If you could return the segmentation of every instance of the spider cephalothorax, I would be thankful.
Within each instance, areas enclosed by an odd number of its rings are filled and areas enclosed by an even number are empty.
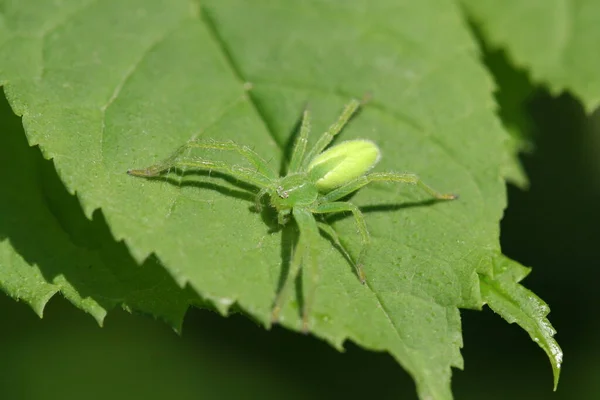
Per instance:
[[[303,330],[308,330],[310,312],[314,298],[314,290],[318,282],[318,267],[317,256],[313,250],[320,236],[319,230],[324,231],[339,245],[337,234],[330,226],[316,219],[314,215],[347,212],[353,213],[361,238],[361,248],[354,263],[360,282],[365,283],[365,275],[362,268],[362,263],[370,238],[363,215],[357,206],[341,199],[374,181],[383,181],[415,184],[437,199],[448,200],[456,199],[456,195],[439,193],[424,183],[416,175],[394,172],[368,173],[380,160],[380,150],[374,142],[362,139],[346,141],[326,149],[335,137],[343,128],[361,104],[353,99],[345,108],[338,120],[318,139],[313,147],[307,151],[308,136],[310,132],[310,119],[308,109],[304,112],[300,133],[296,141],[286,175],[279,177],[263,159],[249,147],[230,142],[196,139],[188,142],[166,160],[144,169],[128,170],[129,175],[149,177],[156,176],[173,168],[193,168],[221,172],[260,188],[256,196],[256,204],[259,209],[263,195],[269,196],[269,204],[277,211],[279,224],[285,224],[291,215],[295,220],[300,232],[286,280],[274,302],[272,319],[276,322],[301,267],[309,267],[308,282],[304,282],[305,293],[303,307]],[[219,150],[236,152],[245,158],[254,167],[246,168],[198,156],[191,157],[183,155],[187,149]],[[344,251],[343,246],[337,246]]]

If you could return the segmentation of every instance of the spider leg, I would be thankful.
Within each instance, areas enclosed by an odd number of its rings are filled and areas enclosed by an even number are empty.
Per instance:
[[[262,189],[271,186],[272,180],[254,169],[236,166],[223,162],[196,158],[189,160],[178,160],[179,153],[176,153],[175,155],[160,163],[148,167],[144,169],[134,169],[126,171],[129,175],[145,177],[153,177],[158,176],[167,171],[173,168],[181,169],[182,168],[190,168],[203,170],[223,172],[241,181],[248,182]]]
[[[297,172],[300,170],[304,157],[306,150],[308,140],[308,136],[310,131],[310,116],[309,111],[307,108],[304,112],[299,135],[294,145],[293,151],[288,169],[288,174]]]
[[[268,163],[249,147],[245,146],[239,145],[231,141],[222,142],[218,141],[203,139],[195,139],[187,142],[179,151],[181,153],[187,149],[197,148],[200,149],[207,149],[236,152],[248,160],[251,164],[255,166],[258,172],[272,179],[276,179],[278,176],[271,168]]]
[[[281,227],[282,226],[286,225],[289,220],[291,212],[290,210],[283,210],[278,212],[278,223]]]
[[[360,177],[322,196],[322,202],[325,203],[338,200],[355,191],[372,182],[382,181],[385,182],[393,182],[414,184],[436,199],[445,200],[452,200],[457,198],[458,196],[451,194],[442,194],[423,182],[417,175],[411,174],[391,172],[385,173],[371,173]]]
[[[279,320],[281,310],[285,304],[301,267],[306,249],[305,242],[301,236],[293,250],[293,255],[288,272],[283,285],[277,295],[273,305],[271,321],[276,324]]]
[[[329,202],[318,205],[310,211],[314,213],[321,214],[325,214],[343,212],[352,212],[360,234],[361,240],[361,249],[355,263],[356,272],[362,284],[366,283],[366,277],[362,265],[364,257],[370,243],[370,237],[363,214],[358,207],[351,203],[347,202]]]
[[[331,239],[337,247],[341,252],[344,257],[349,261],[356,270],[357,274],[361,280],[361,283],[365,283],[364,278],[364,272],[358,268],[356,264],[348,252],[345,247],[341,242],[337,233],[332,227],[332,226],[326,223],[322,222],[317,222],[320,230],[326,233]]]
[[[256,194],[255,199],[255,205],[256,211],[260,213],[262,210],[262,206],[261,201],[264,196],[268,193],[268,189],[267,188],[263,188]]]
[[[308,332],[309,326],[309,316],[314,301],[315,291],[319,277],[316,246],[320,237],[316,220],[310,211],[302,208],[294,208],[292,212],[297,223],[300,231],[299,239],[293,255],[288,274],[282,287],[275,301],[272,314],[272,321],[277,322],[281,309],[284,305],[294,284],[296,278],[302,265],[308,268],[306,275],[308,279],[303,281],[304,297],[302,315],[302,328],[304,332]]]
[[[221,142],[212,140],[194,139],[181,146],[170,156],[166,159],[158,163],[143,169],[134,169],[127,171],[129,175],[150,177],[157,176],[166,171],[174,167],[189,166],[200,169],[217,170],[231,175],[235,177],[244,179],[250,176],[251,182],[261,187],[265,186],[266,181],[277,179],[277,175],[261,157],[250,148],[246,146],[241,146],[233,142]],[[207,150],[233,151],[238,153],[254,166],[255,170],[248,168],[233,166],[226,167],[229,164],[219,161],[212,161],[202,157],[185,155],[187,151],[195,148]]]
[[[336,122],[330,126],[328,130],[322,134],[315,144],[304,159],[302,163],[302,169],[306,169],[309,163],[329,145],[336,135],[340,133],[340,132],[360,106],[361,102],[353,98],[350,103],[347,104]]]

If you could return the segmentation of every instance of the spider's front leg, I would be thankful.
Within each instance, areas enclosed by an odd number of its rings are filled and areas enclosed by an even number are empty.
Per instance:
[[[266,189],[272,186],[274,179],[271,175],[274,174],[271,170],[266,176],[262,171],[267,168],[266,163],[260,168],[254,164],[252,168],[234,165],[225,162],[192,155],[190,156],[185,154],[187,149],[192,148],[196,148],[198,143],[194,142],[194,147],[190,143],[181,147],[168,158],[158,163],[142,169],[131,169],[126,172],[130,175],[144,177],[156,177],[168,172],[173,169],[186,169],[188,168],[209,171],[217,171],[231,176],[240,181],[249,183],[262,189]],[[227,150],[233,150],[238,152],[248,158],[251,151],[247,148],[228,143],[214,142],[209,142],[213,146],[222,145]],[[221,147],[215,147],[219,150],[223,150]],[[259,163],[258,158],[254,162]]]
[[[333,141],[334,137],[340,133],[343,128],[349,121],[361,105],[361,102],[353,98],[346,106],[336,122],[330,126],[328,130],[321,135],[315,144],[306,155],[303,160],[302,168],[306,169],[311,162],[317,155],[321,154],[326,147]]]
[[[262,210],[262,199],[269,191],[269,189],[267,188],[263,188],[256,194],[255,199],[255,207],[257,212],[260,213]]]
[[[253,165],[257,169],[255,170],[271,179],[275,179],[278,177],[265,160],[263,159],[248,146],[240,145],[237,144],[232,141],[218,141],[210,139],[194,139],[189,141],[178,150],[178,154],[182,154],[186,150],[198,149],[204,151],[208,150],[237,153]]]

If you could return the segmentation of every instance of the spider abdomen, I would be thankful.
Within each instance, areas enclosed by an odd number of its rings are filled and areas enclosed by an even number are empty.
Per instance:
[[[378,146],[370,140],[358,139],[343,142],[326,150],[314,158],[310,163],[308,167],[308,171],[312,180],[320,192],[328,192],[349,182],[363,175],[376,165],[381,156]]]

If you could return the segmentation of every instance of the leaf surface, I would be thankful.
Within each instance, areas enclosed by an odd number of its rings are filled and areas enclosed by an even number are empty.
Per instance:
[[[179,331],[190,302],[198,303],[196,295],[179,287],[155,259],[150,259],[140,266],[132,259],[123,243],[115,243],[99,211],[94,214],[94,220],[90,221],[84,216],[76,198],[68,194],[56,174],[51,162],[43,160],[37,148],[28,148],[20,121],[12,112],[4,99],[0,105],[0,118],[4,133],[0,140],[0,179],[3,183],[3,193],[0,197],[0,288],[15,299],[27,302],[41,317],[46,303],[55,293],[60,292],[75,305],[90,314],[101,324],[108,311],[118,304],[131,311],[143,312],[164,320]]]
[[[293,226],[278,230],[275,216],[267,211],[260,214],[253,210],[254,193],[245,185],[194,171],[167,179],[147,180],[127,176],[127,169],[145,167],[164,158],[190,138],[201,136],[250,145],[278,170],[289,151],[289,143],[300,115],[307,102],[313,114],[312,140],[332,123],[348,99],[369,93],[373,98],[345,130],[343,138],[371,138],[383,148],[383,159],[376,169],[414,172],[439,191],[459,193],[459,201],[435,203],[414,187],[373,184],[350,199],[364,210],[373,242],[365,264],[368,285],[361,285],[351,265],[325,237],[320,243],[320,281],[310,322],[312,332],[340,349],[347,338],[369,349],[390,352],[415,379],[420,399],[450,399],[450,367],[462,367],[459,307],[481,308],[479,276],[491,276],[495,254],[499,252],[498,225],[505,203],[503,175],[505,134],[494,113],[491,80],[476,59],[476,47],[454,3],[436,0],[420,2],[359,2],[332,4],[326,2],[216,1],[198,2],[156,0],[68,1],[58,8],[34,1],[6,2],[3,8],[2,38],[0,69],[9,103],[22,118],[29,144],[38,145],[46,158],[51,158],[67,190],[76,194],[86,215],[91,218],[100,207],[113,236],[126,242],[133,257],[141,263],[153,253],[179,285],[185,285],[223,311],[235,303],[255,319],[269,326],[273,299],[289,260],[294,234]],[[360,243],[353,220],[342,215],[329,219],[354,257]],[[292,329],[301,329],[297,298],[283,310],[282,324]],[[128,263],[115,262],[107,266],[128,270]],[[135,286],[130,276],[126,287]]]

